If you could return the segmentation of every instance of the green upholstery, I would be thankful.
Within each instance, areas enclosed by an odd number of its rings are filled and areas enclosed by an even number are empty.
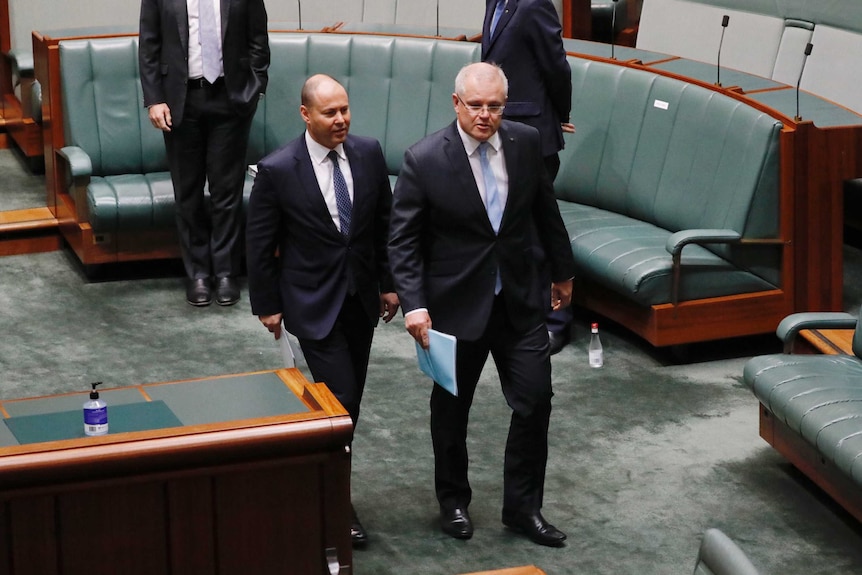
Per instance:
[[[453,119],[451,95],[455,75],[462,65],[479,59],[480,46],[476,43],[437,41],[415,38],[286,33],[270,33],[272,60],[267,95],[259,104],[250,135],[248,161],[253,163],[303,132],[305,126],[299,114],[301,84],[313,73],[328,73],[343,83],[351,95],[352,133],[376,137],[381,142],[391,174],[397,174],[406,148],[427,134],[441,128]],[[147,229],[166,229],[174,227],[174,204],[161,133],[151,127],[143,104],[137,69],[137,37],[124,37],[120,38],[61,41],[60,52],[66,145],[61,154],[69,158],[70,180],[80,181],[76,202],[79,216],[100,233],[131,233]],[[247,177],[245,194],[247,198],[253,180]]]
[[[788,345],[801,329],[856,328],[852,343],[854,355],[793,355],[788,353],[757,356],[746,362],[743,373],[744,381],[764,407],[821,454],[825,459],[858,485],[862,487],[862,339],[856,318],[849,314],[834,312],[809,313],[794,314],[782,321],[777,332]]]
[[[672,253],[681,251],[683,274],[678,296],[685,300],[774,289],[780,282],[780,250],[773,246],[742,246],[737,239],[776,238],[778,231],[778,136],[782,124],[743,104],[709,90],[648,72],[569,56],[573,72],[573,119],[578,131],[568,138],[555,188],[580,273],[643,305],[668,302],[672,296]],[[251,164],[302,133],[305,127],[298,112],[300,86],[309,75],[325,72],[343,83],[351,97],[352,132],[380,140],[391,177],[397,176],[406,148],[454,120],[451,97],[456,71],[480,57],[480,44],[419,38],[337,34],[270,32],[272,56],[269,86],[253,120],[248,160]],[[137,39],[129,37],[60,42],[66,145],[61,154],[67,159],[78,216],[99,233],[133,234],[145,229],[173,229],[173,198],[161,134],[150,126],[141,98],[137,67]],[[703,243],[703,238],[718,238],[721,243]]]
[[[570,235],[579,273],[645,306],[671,301],[672,259],[666,244],[672,233],[684,230],[733,230],[746,240],[778,237],[778,180],[780,123],[765,114],[716,92],[641,70],[569,57],[573,75],[572,117],[578,131],[567,138],[555,189]],[[743,246],[738,242],[688,246],[682,253],[681,299],[694,299],[774,289],[780,282],[780,250],[774,246]]]

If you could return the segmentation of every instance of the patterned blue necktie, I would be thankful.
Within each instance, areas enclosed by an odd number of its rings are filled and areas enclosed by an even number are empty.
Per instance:
[[[202,55],[203,76],[209,83],[214,83],[220,75],[221,48],[220,33],[217,24],[212,0],[199,0],[199,31]]]
[[[487,151],[490,145],[486,140],[478,146],[480,160],[480,164],[485,187],[488,217],[495,233],[499,232],[503,211],[501,204],[496,178],[491,167],[487,154]],[[495,294],[499,294],[502,288],[499,268],[497,271],[495,287]]]
[[[506,4],[508,0],[497,0],[497,2],[490,26],[490,37],[493,38],[496,30],[496,27],[503,12]]]
[[[334,187],[338,213],[340,222],[341,232],[345,237],[349,236],[351,219],[352,203],[350,199],[346,181],[339,166],[338,155],[335,150],[331,150],[327,156],[331,161],[333,165],[333,183]]]

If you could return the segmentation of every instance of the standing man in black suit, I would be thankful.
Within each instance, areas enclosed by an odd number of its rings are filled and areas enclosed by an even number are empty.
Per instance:
[[[263,0],[142,0],[140,17],[139,64],[144,100],[152,125],[163,132],[174,191],[179,240],[187,278],[186,299],[191,305],[204,306],[212,303],[214,286],[218,305],[231,305],[239,301],[242,254],[242,207],[247,145],[253,115],[267,85],[270,56],[267,29],[267,17]],[[210,201],[205,202],[204,183],[208,182]]]
[[[433,327],[457,337],[456,370],[459,392],[457,398],[435,384],[431,397],[431,430],[435,459],[435,488],[440,508],[441,529],[453,538],[468,539],[474,532],[468,509],[473,494],[469,485],[466,440],[469,411],[480,374],[490,351],[499,370],[502,389],[512,414],[505,457],[502,522],[541,545],[560,546],[567,536],[544,519],[541,513],[552,393],[548,335],[543,319],[547,304],[534,256],[534,229],[545,251],[554,282],[550,290],[554,310],[570,303],[574,264],[566,232],[543,163],[538,133],[534,128],[502,119],[508,80],[499,67],[481,62],[464,67],[458,74],[452,98],[457,120],[444,129],[426,137],[408,150],[394,192],[389,249],[394,281],[405,313],[405,328],[424,348],[429,346],[428,329]]]
[[[495,63],[502,68],[510,81],[509,99],[504,112],[504,118],[533,126],[539,130],[545,166],[552,182],[556,177],[560,166],[558,152],[564,147],[563,132],[574,132],[575,128],[570,122],[571,98],[572,94],[571,73],[562,41],[559,18],[551,0],[487,0],[482,37],[482,61]],[[559,352],[570,340],[572,317],[571,307],[560,310],[549,310],[546,318],[552,354]],[[544,253],[536,256],[544,260]]]
[[[252,311],[277,339],[282,336],[282,326],[297,337],[314,380],[326,383],[357,425],[374,329],[380,316],[388,323],[400,307],[392,282],[386,250],[391,202],[391,191],[384,157],[379,143],[374,139],[348,135],[351,120],[348,96],[342,85],[327,75],[314,75],[302,87],[300,112],[306,124],[306,132],[260,161],[249,204],[247,222],[247,264]],[[364,545],[368,538],[354,511],[351,536],[355,546]]]

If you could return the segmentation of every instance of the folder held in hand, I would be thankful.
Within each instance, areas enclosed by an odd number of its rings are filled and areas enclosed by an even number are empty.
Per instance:
[[[439,385],[456,397],[458,393],[456,374],[456,340],[454,336],[430,329],[429,334],[429,348],[425,349],[416,341],[416,347],[419,366],[420,370],[431,378]]]

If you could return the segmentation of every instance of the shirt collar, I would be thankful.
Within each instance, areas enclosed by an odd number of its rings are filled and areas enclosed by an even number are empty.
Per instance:
[[[456,120],[456,126],[468,156],[471,156],[477,149],[481,142],[477,140],[464,131],[459,122]],[[501,138],[498,130],[487,140],[490,146],[497,152],[499,152],[501,145]]]
[[[305,135],[305,139],[308,151],[311,158],[314,163],[321,164],[327,160],[330,149],[315,141],[306,130]],[[345,161],[347,160],[343,144],[338,144],[334,149],[338,155],[340,161]]]

